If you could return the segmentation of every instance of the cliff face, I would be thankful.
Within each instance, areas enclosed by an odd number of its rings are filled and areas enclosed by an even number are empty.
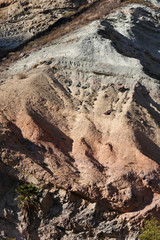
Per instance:
[[[5,50],[6,51],[11,50],[26,42],[30,39],[32,39],[46,30],[52,27],[59,19],[67,17],[72,15],[76,13],[81,6],[85,6],[87,4],[92,2],[86,0],[76,1],[77,0],[69,1],[50,1],[38,0],[34,1],[28,0],[22,0],[18,1],[12,0],[7,1],[2,0],[0,3],[1,8],[0,9],[0,46],[1,52]]]
[[[1,156],[0,185],[0,235],[4,240],[6,236],[24,240],[24,225],[20,211],[17,207],[15,189],[19,181],[31,182],[43,189],[43,198],[40,211],[34,223],[30,239],[121,239],[135,240],[143,220],[153,215],[158,217],[160,210],[159,196],[160,192],[160,161],[160,122],[159,118],[160,106],[159,90],[160,66],[160,17],[158,3],[136,3],[124,4],[104,1],[95,3],[97,9],[93,12],[94,4],[68,22],[48,34],[49,41],[42,47],[33,48],[29,45],[3,59],[1,66],[0,104],[0,152]],[[54,21],[50,11],[44,16],[45,29]],[[40,3],[34,4],[38,7],[37,14],[30,9],[33,18],[41,19],[39,9]],[[56,39],[52,36],[64,27],[66,34]],[[21,22],[18,14],[18,24],[22,24],[24,31],[28,31],[29,24],[24,28],[23,21],[30,18],[27,14]],[[14,2],[8,5],[6,1],[4,8],[11,8],[19,2]],[[50,3],[44,4],[40,9],[52,9]],[[41,36],[41,42],[45,41],[47,36]],[[42,31],[38,27],[34,25],[37,32]],[[105,5],[108,10],[103,10]],[[36,39],[33,43],[37,44]]]

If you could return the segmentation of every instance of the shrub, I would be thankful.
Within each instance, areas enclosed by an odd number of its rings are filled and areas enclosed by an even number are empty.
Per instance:
[[[21,208],[26,224],[26,230],[27,240],[30,239],[30,233],[31,225],[33,224],[33,220],[34,220],[37,214],[38,210],[40,206],[40,199],[42,195],[40,190],[35,186],[32,184],[26,184],[19,186],[16,190],[16,191],[19,195],[18,194],[17,200],[19,200],[19,207]]]
[[[149,220],[145,221],[144,226],[144,227],[138,237],[139,240],[160,240],[160,224],[156,218],[153,217]]]
[[[26,184],[19,186],[16,190],[16,191],[19,195],[18,194],[17,200],[19,200],[20,204],[19,202],[19,207],[24,207],[26,205],[29,207],[35,207],[33,208],[37,207],[38,204],[39,206],[40,196],[41,198],[41,193],[39,189],[35,186],[32,184]]]

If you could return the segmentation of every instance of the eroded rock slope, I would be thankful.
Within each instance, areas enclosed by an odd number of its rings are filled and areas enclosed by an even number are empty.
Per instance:
[[[40,50],[34,51],[30,54],[11,64],[2,74],[0,89],[1,129],[0,141],[1,165],[1,178],[7,177],[5,188],[1,190],[0,221],[1,235],[23,239],[23,221],[15,200],[15,188],[18,181],[32,182],[44,190],[44,196],[40,212],[36,221],[31,235],[31,239],[136,239],[142,222],[146,218],[152,215],[159,216],[160,208],[159,196],[160,192],[160,184],[159,180],[160,172],[160,100],[159,96],[160,58],[159,50],[160,46],[160,20],[159,9],[141,4],[129,4],[117,9],[104,17],[62,37],[51,42]]]
[[[0,47],[1,51],[7,50],[11,50],[15,48],[40,34],[49,28],[53,26],[56,22],[62,18],[70,16],[77,12],[80,7],[92,2],[92,1],[83,0],[81,1],[67,1],[48,1],[40,0],[36,1],[24,0],[16,0],[18,1],[10,0],[6,1],[2,0],[0,2]]]

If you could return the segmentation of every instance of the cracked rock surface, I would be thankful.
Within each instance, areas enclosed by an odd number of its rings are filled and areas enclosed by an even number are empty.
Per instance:
[[[4,49],[11,50],[26,42],[30,39],[45,31],[60,19],[69,16],[73,14],[77,11],[79,7],[88,3],[91,3],[86,0],[77,1],[75,0],[71,1],[71,0],[58,1],[50,0],[52,1],[37,0],[33,1],[29,0],[16,0],[18,1],[12,0],[1,0],[0,3],[1,8],[0,9],[0,49],[4,51]]]

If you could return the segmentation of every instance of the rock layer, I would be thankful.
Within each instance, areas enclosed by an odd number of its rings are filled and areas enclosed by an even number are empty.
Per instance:
[[[7,171],[7,182],[5,190],[1,191],[1,204],[0,208],[1,218],[1,235],[6,234],[15,227],[11,219],[15,218],[18,230],[13,232],[15,236],[7,236],[22,239],[23,225],[20,213],[16,214],[17,210],[16,200],[8,203],[9,198],[13,199],[15,186],[18,181],[32,182],[42,188],[44,196],[41,204],[41,208],[31,239],[131,239],[136,239],[141,223],[146,218],[152,215],[158,216],[160,209],[159,197],[160,191],[159,180],[160,170],[159,166],[160,152],[160,129],[159,114],[160,108],[159,87],[159,41],[160,37],[159,28],[159,13],[157,8],[153,8],[140,4],[129,4],[118,9],[103,18],[81,28],[49,43],[41,49],[30,54],[11,64],[3,74],[3,78],[0,87],[0,120],[1,124],[0,147],[2,172],[1,179]]]
[[[25,0],[9,1],[2,0],[0,3],[0,45],[0,49],[5,50],[3,49],[9,50],[13,49],[26,42],[30,39],[35,37],[35,36],[39,35],[57,22],[60,18],[71,16],[83,5],[83,6],[91,2],[86,0],[78,1],[53,1],[46,1],[42,0],[36,1]]]

